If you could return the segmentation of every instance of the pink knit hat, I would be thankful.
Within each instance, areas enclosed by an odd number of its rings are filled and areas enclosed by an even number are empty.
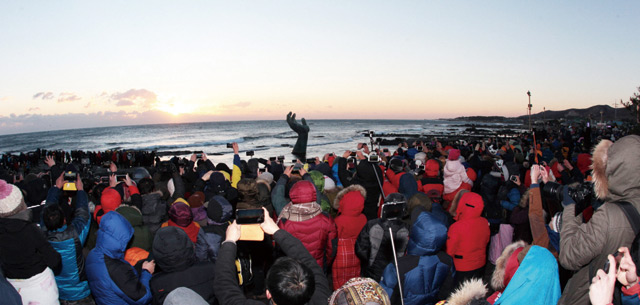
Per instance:
[[[23,197],[22,193],[19,188],[12,184],[7,183],[5,180],[0,180],[0,217],[4,218],[12,216],[24,210],[27,208]]]

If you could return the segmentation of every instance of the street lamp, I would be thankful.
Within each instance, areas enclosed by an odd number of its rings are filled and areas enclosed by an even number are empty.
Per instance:
[[[531,111],[532,107],[531,100],[531,92],[529,91],[527,91],[528,99],[529,99],[528,108],[529,126],[530,133],[532,131],[531,122]]]

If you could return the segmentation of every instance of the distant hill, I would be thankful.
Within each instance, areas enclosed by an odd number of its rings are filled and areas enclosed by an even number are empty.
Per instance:
[[[530,115],[533,121],[542,120],[556,120],[563,119],[567,120],[578,119],[586,119],[590,117],[592,120],[599,121],[601,117],[601,110],[602,112],[602,119],[605,121],[619,120],[617,121],[632,121],[636,119],[627,109],[622,106],[618,107],[617,110],[608,105],[598,105],[583,109],[578,109],[574,108],[570,109],[553,111],[549,110]],[[512,122],[525,123],[529,120],[527,115],[515,117],[489,116],[478,116],[458,117],[454,120],[482,121],[485,122]]]
[[[622,106],[616,109],[608,105],[598,105],[583,109],[578,109],[574,108],[565,110],[540,112],[532,115],[532,120],[569,119],[574,119],[581,118],[585,119],[590,117],[594,120],[599,121],[601,117],[601,111],[602,113],[602,120],[607,121],[616,120],[620,121],[627,120],[634,120],[633,116],[627,109]],[[519,119],[527,119],[527,115],[517,117]]]

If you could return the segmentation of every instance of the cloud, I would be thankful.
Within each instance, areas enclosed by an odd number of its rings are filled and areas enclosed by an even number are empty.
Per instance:
[[[83,107],[85,108],[89,108],[92,104],[93,103],[89,102]]]
[[[131,89],[127,91],[122,93],[112,93],[109,99],[116,102],[116,106],[123,106],[138,105],[145,109],[149,109],[153,107],[157,102],[157,94],[151,91],[144,89]]]
[[[0,98],[0,101],[5,102],[10,100],[12,98],[8,96],[4,96]]]
[[[38,111],[40,110],[40,107],[33,107],[28,109],[29,112]]]
[[[58,103],[67,102],[71,102],[81,100],[82,98],[73,93],[62,92],[64,93],[60,93],[60,94],[57,101]]]
[[[129,100],[119,100],[116,104],[116,106],[122,107],[123,106],[131,106],[135,104],[133,101]]]
[[[33,97],[33,99],[41,98],[43,100],[50,100],[54,98],[54,93],[52,92],[37,92]]]

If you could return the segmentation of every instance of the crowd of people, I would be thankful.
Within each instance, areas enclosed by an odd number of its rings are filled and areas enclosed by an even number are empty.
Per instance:
[[[204,153],[162,162],[150,153],[93,153],[75,152],[52,154],[45,151],[1,158],[0,180],[0,289],[4,304],[500,304],[640,304],[637,270],[640,226],[640,137],[617,130],[610,134],[586,126],[542,129],[508,139],[403,142],[392,149],[375,149],[363,142],[350,149],[288,164],[278,159],[240,158],[238,143],[233,143],[233,163],[213,163]],[[105,181],[82,176],[83,158],[94,164],[106,163],[110,173]],[[27,163],[31,165],[44,162],[46,170],[21,176],[8,173]],[[124,176],[121,169],[136,166]]]

